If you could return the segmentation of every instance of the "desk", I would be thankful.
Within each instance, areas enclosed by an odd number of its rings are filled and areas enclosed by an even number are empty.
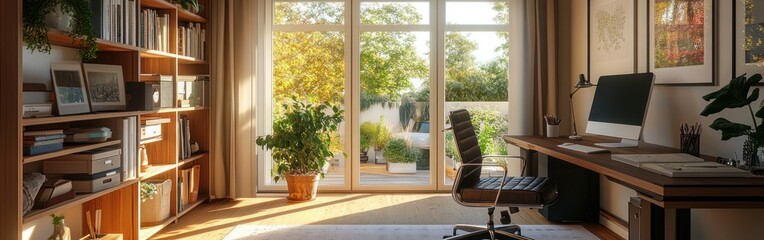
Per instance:
[[[612,160],[609,153],[588,154],[557,147],[557,145],[567,142],[591,146],[595,143],[602,142],[615,142],[616,139],[596,136],[585,136],[583,140],[576,141],[565,138],[548,138],[540,136],[504,136],[504,140],[508,143],[520,147],[525,158],[533,162],[537,153],[544,154],[576,165],[603,175],[610,180],[637,191],[642,203],[641,217],[642,221],[649,221],[648,228],[643,227],[641,235],[645,239],[690,239],[690,208],[764,208],[764,178],[759,177],[743,178],[670,178],[636,167]],[[626,154],[676,153],[677,149],[650,144],[641,143],[638,148],[611,148],[612,153]],[[702,156],[708,161],[715,161],[714,157]]]

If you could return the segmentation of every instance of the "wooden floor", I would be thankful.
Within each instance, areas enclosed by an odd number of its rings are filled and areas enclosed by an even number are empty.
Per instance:
[[[180,219],[178,223],[169,226],[157,234],[151,239],[192,239],[207,240],[222,239],[235,225],[243,224],[285,225],[298,224],[408,224],[454,224],[458,223],[485,224],[486,214],[485,209],[464,207],[455,203],[449,194],[322,194],[314,201],[299,203],[288,202],[281,194],[261,194],[256,198],[229,200],[220,200],[202,205]],[[537,211],[529,209],[521,209],[521,212],[512,215],[513,224],[552,224],[541,216]],[[586,228],[602,239],[621,239],[617,235],[598,224],[583,224]],[[498,223],[498,214],[494,217]]]

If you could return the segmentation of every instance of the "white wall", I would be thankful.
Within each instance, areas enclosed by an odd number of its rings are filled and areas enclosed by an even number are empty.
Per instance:
[[[731,52],[732,1],[718,1],[719,19],[719,57],[718,86],[655,86],[644,129],[644,140],[649,143],[673,147],[678,147],[678,126],[684,122],[692,123],[698,122],[707,127],[717,116],[744,123],[750,122],[750,116],[746,109],[725,110],[720,114],[708,118],[698,115],[707,103],[700,98],[706,94],[716,90],[730,81],[732,75]],[[692,226],[692,239],[759,239],[764,233],[760,216],[764,214],[763,209],[704,209],[691,211]],[[571,72],[563,81],[575,81],[577,74],[586,72],[586,8],[587,0],[572,0],[569,8],[559,8],[560,16],[570,16],[571,39],[573,43],[570,49],[562,49],[571,53],[569,61]],[[628,197],[637,195],[634,191],[601,178],[601,208],[623,219],[627,219],[627,209]],[[734,152],[741,153],[743,139],[739,138],[721,142],[721,133],[706,127],[701,138],[701,153],[714,156],[732,157]],[[586,89],[576,94],[574,105],[577,123],[580,129],[585,129],[594,91]],[[648,0],[637,0],[641,7],[646,5]],[[640,13],[638,21],[644,23],[645,15]],[[644,65],[644,58],[639,58],[639,62]],[[560,27],[567,27],[564,20]],[[646,68],[640,65],[641,72]],[[618,228],[616,232],[623,233]],[[640,25],[641,29],[646,25]]]

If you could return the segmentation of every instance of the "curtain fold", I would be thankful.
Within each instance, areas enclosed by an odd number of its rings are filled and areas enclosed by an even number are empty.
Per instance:
[[[211,144],[210,148],[211,186],[210,193],[216,198],[254,197],[256,189],[254,142],[255,131],[254,94],[256,63],[256,21],[255,21],[257,1],[235,0],[220,0],[210,2],[210,15],[209,34],[211,34],[210,48],[211,100]]]
[[[558,115],[557,96],[558,96],[557,69],[556,63],[557,59],[557,44],[556,40],[557,29],[556,22],[557,0],[535,0],[528,6],[528,10],[534,21],[530,21],[533,36],[532,40],[533,52],[533,73],[532,77],[534,97],[533,98],[533,135],[544,135],[545,131],[544,114],[551,114]]]

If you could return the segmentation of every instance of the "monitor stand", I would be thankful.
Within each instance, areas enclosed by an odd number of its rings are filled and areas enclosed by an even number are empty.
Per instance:
[[[638,140],[626,139],[621,139],[621,142],[615,143],[595,143],[595,145],[605,147],[615,148],[632,147],[637,147],[639,146],[639,142]]]

